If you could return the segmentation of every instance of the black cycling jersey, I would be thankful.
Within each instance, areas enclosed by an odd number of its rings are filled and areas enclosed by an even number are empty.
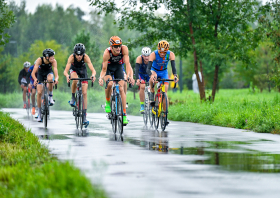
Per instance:
[[[44,57],[40,57],[42,61],[42,63],[39,67],[39,69],[48,70],[52,69],[52,64],[51,63],[45,64],[43,58]]]
[[[108,61],[108,66],[115,65],[121,65],[125,62],[123,62],[123,58],[122,47],[119,54],[115,56],[116,55],[113,55],[111,47],[108,47],[107,49],[110,55],[110,59]]]
[[[29,73],[24,70],[26,69],[22,69],[19,74],[18,78],[18,82],[21,86],[23,77],[26,81],[26,83],[24,82],[25,85],[27,82],[27,85],[30,81],[30,78],[28,74]]]
[[[85,66],[84,58],[84,54],[81,61],[79,62],[76,58],[74,53],[73,55],[74,59],[74,63],[73,64],[76,68]]]

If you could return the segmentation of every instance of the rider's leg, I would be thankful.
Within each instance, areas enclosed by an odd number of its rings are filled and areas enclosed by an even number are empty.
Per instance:
[[[53,98],[53,83],[47,83],[49,84],[48,88],[49,92],[49,103],[51,107],[54,103]],[[47,79],[49,82],[53,82],[53,75],[51,72],[49,75],[48,73]]]
[[[26,106],[26,98],[27,88],[28,87],[24,86],[23,91],[23,101],[25,108]]]
[[[164,99],[163,102],[163,108],[165,112],[166,110],[166,104],[168,108],[168,102],[169,104],[168,100],[168,96],[167,93],[168,91],[169,85],[166,81],[165,83],[165,92],[166,94],[165,94],[167,98],[167,105]]]
[[[150,91],[151,89],[150,97],[150,101],[154,101],[155,96],[154,98],[154,96],[155,90],[153,86],[153,82],[151,77],[149,82],[150,82]],[[152,73],[152,75],[150,76],[155,76],[156,79],[157,77],[157,73],[155,71],[151,71]]]
[[[35,99],[36,89],[34,88],[32,88],[31,98],[32,104],[32,115],[35,115]]]
[[[42,84],[38,84],[37,87],[37,100],[38,114],[38,121],[41,121],[41,99],[43,91],[43,87]]]
[[[126,115],[126,96],[124,88],[124,84],[127,82],[124,82],[123,80],[119,82],[119,86],[120,84],[119,89],[122,101],[123,111]]]
[[[145,93],[144,94],[145,88],[145,84],[140,84],[140,88],[139,95],[141,108],[140,111],[144,111],[144,107]]]
[[[110,113],[111,112],[110,103],[111,91],[113,82],[111,81],[108,83],[107,89],[105,89],[105,93],[106,101],[105,111],[106,113]],[[107,80],[110,79],[110,80],[113,78],[109,75],[106,75],[104,78],[105,82],[105,84]]]
[[[78,80],[73,80],[71,88],[72,97],[71,95],[70,105],[73,105],[71,106],[75,105],[75,94],[77,87]],[[71,75],[71,78],[78,78],[78,76],[76,72],[73,72],[69,75]]]
[[[86,118],[87,106],[87,96],[88,82],[86,81],[84,82],[82,82],[82,92],[84,100],[84,104],[83,115],[84,116],[83,121],[84,124],[88,124],[88,122]]]

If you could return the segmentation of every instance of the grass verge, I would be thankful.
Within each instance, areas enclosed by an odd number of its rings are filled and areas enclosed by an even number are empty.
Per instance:
[[[74,198],[81,197],[85,198],[94,197],[102,198],[106,196],[105,192],[98,187],[94,187],[86,177],[76,168],[68,162],[61,162],[51,155],[45,146],[41,145],[37,137],[29,131],[26,131],[24,127],[18,121],[14,120],[6,113],[0,112],[0,197],[3,198],[24,198],[28,197],[31,198],[49,198],[72,197]]]

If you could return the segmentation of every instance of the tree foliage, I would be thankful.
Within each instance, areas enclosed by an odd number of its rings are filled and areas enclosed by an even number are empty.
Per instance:
[[[11,26],[15,21],[15,17],[13,13],[9,8],[7,4],[4,0],[0,0],[0,45],[3,45],[8,42],[9,34],[5,33],[6,34],[3,34],[5,30],[11,27]]]

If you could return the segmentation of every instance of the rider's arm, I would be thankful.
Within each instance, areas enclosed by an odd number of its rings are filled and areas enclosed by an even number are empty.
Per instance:
[[[73,55],[70,55],[67,62],[65,69],[63,74],[64,74],[67,79],[68,77],[68,72],[70,69],[71,65],[74,61],[74,59]]]
[[[122,47],[124,48],[122,48],[123,52],[123,60],[126,66],[126,69],[127,75],[129,78],[133,78],[133,73],[131,65],[129,61],[129,51],[127,47],[128,46],[123,45]]]
[[[92,72],[92,76],[95,76],[96,74],[96,72],[89,57],[88,55],[85,55],[84,60],[85,60],[85,64],[86,62],[89,68]]]
[[[149,58],[148,66],[146,71],[149,76],[151,76],[151,69],[154,59],[155,61],[156,55],[155,57],[155,52],[152,52]]]
[[[53,64],[52,64],[55,77],[55,81],[58,82],[58,77],[59,79],[57,67],[57,62],[58,61],[54,60]]]
[[[141,56],[138,56],[136,60],[135,69],[135,74],[137,81],[139,78],[139,72],[140,64],[142,64],[142,60]]]
[[[42,64],[41,58],[39,58],[37,59],[32,72],[31,75],[34,80],[34,82],[35,84],[37,80],[36,75],[35,75],[38,70],[39,65]]]
[[[177,76],[177,73],[175,63],[175,54],[172,52],[170,52],[170,58],[172,70],[173,75],[176,76]]]
[[[104,78],[106,74],[108,63],[109,58],[110,60],[110,56],[108,50],[105,50],[104,53],[103,58],[102,69],[100,74],[100,78],[103,79],[104,79]]]
[[[21,86],[21,80],[23,75],[21,74],[23,73],[22,70],[21,70],[18,77],[18,82]]]

